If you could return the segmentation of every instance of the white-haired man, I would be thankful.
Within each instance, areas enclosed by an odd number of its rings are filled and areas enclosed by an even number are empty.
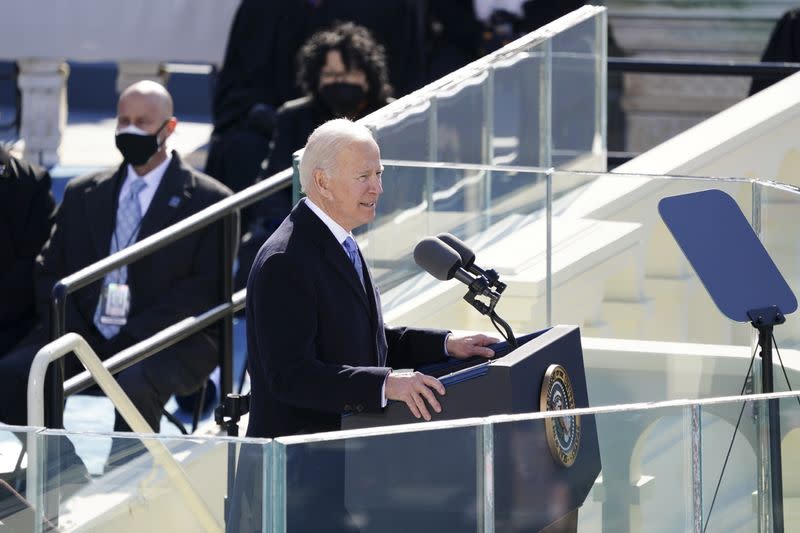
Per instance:
[[[436,378],[418,373],[392,373],[391,368],[415,368],[449,355],[459,358],[494,355],[487,346],[498,340],[484,335],[455,338],[446,331],[385,327],[382,318],[380,300],[368,268],[353,239],[352,230],[373,220],[382,190],[380,151],[369,130],[346,119],[335,119],[320,126],[309,137],[300,165],[300,181],[307,198],[303,199],[259,251],[249,277],[247,299],[248,362],[252,385],[251,412],[247,436],[267,437],[338,430],[342,413],[381,410],[388,400],[404,401],[415,417],[430,420],[430,410],[442,410],[434,392],[444,394],[444,387]]]
[[[431,419],[430,410],[442,410],[435,393],[446,393],[438,379],[418,373],[392,373],[392,368],[415,368],[449,355],[461,357],[494,355],[486,346],[498,340],[485,335],[454,338],[447,331],[385,327],[382,317],[380,299],[368,268],[352,236],[352,230],[373,220],[382,190],[382,167],[378,146],[367,129],[346,119],[335,119],[320,126],[309,136],[300,165],[300,181],[307,198],[302,199],[257,253],[247,284],[248,366],[252,382],[251,408],[247,436],[270,437],[339,430],[342,413],[380,411],[388,400],[404,401],[416,418]],[[335,447],[294,448],[287,460],[287,523],[304,531],[358,531],[344,507],[344,459]],[[264,510],[260,474],[261,451],[253,446],[242,451],[234,501],[229,514],[229,531],[259,531]]]

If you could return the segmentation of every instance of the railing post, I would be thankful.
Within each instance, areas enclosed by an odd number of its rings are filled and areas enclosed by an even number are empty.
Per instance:
[[[26,140],[24,155],[25,159],[46,166],[56,165],[59,161],[59,150],[67,120],[67,79],[70,71],[67,63],[60,59],[38,59],[32,58],[18,60],[19,71],[17,82],[21,95],[21,108],[20,137]]]
[[[477,465],[478,523],[478,532],[489,533],[494,533],[495,529],[494,454],[494,424],[488,423],[477,428]]]
[[[263,531],[275,533],[285,533],[286,529],[286,450],[286,444],[273,440],[270,444],[264,447],[264,467],[261,472],[263,481],[262,492],[265,496],[262,508]]]
[[[688,475],[690,482],[691,490],[687,492],[687,508],[685,532],[702,533],[704,529],[703,508],[702,446],[702,414],[700,405],[692,405],[684,409],[685,444],[688,454]]]
[[[220,302],[231,303],[233,292],[233,267],[235,243],[238,238],[238,228],[236,222],[236,212],[221,218],[221,227],[220,244],[223,251],[220,255],[222,263],[220,269],[222,278],[220,285]],[[220,385],[221,398],[226,398],[229,393],[233,392],[233,311],[225,315],[220,324],[219,347]]]
[[[64,359],[60,358],[48,366],[44,387],[50,386],[49,398],[44,402],[45,414],[44,418],[46,427],[54,429],[63,428],[64,393],[63,387],[64,377]],[[44,505],[43,514],[58,525],[58,511],[60,503],[60,448],[56,447],[51,453],[43,453],[38,457],[42,467],[42,487],[48,485],[55,486],[55,490],[42,497]],[[50,343],[65,334],[65,322],[67,287],[59,281],[53,288],[51,297],[50,318]]]
[[[49,367],[47,379],[50,385],[50,398],[46,405],[45,416],[45,426],[52,429],[63,429],[63,417],[64,397],[63,393],[64,367],[63,358],[59,360]],[[54,341],[65,334],[65,320],[67,289],[65,285],[59,281],[52,289],[49,327],[50,325],[50,342]]]

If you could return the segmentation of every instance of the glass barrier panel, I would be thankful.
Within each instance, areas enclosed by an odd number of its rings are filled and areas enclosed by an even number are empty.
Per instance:
[[[588,19],[554,35],[551,41],[552,87],[551,97],[552,113],[551,126],[552,166],[563,169],[604,171],[606,167],[606,150],[603,144],[603,135],[596,119],[600,114],[599,105],[605,105],[605,90],[601,91],[602,97],[597,96],[598,86],[605,81],[599,78],[600,69],[598,65],[606,60],[599,48],[598,25],[594,19]]]
[[[796,297],[800,292],[800,243],[797,238],[798,233],[796,229],[798,208],[800,207],[800,192],[793,187],[771,183],[757,183],[756,187],[760,198],[760,237],[765,248]],[[795,318],[798,315],[787,315],[787,322],[774,328],[775,339],[779,347],[787,351],[788,356],[783,357],[785,364],[793,360],[794,350],[800,348],[800,326]],[[793,382],[800,385],[800,378],[794,378]],[[776,386],[785,380],[776,380]],[[772,357],[778,362],[776,354]]]
[[[386,161],[383,179],[384,195],[378,205],[378,217],[357,239],[381,291],[385,321],[396,324],[463,329],[492,329],[491,322],[462,300],[467,287],[455,281],[441,282],[424,272],[413,261],[413,249],[423,237],[449,231],[477,252],[476,264],[484,268],[495,268],[503,279],[519,274],[526,278],[515,287],[508,287],[497,307],[497,312],[503,317],[515,307],[523,308],[526,320],[517,324],[520,330],[526,332],[538,329],[545,323],[545,280],[546,221],[545,217],[546,182],[544,173],[489,169],[485,167],[461,168],[454,166],[406,166]]]
[[[430,101],[424,101],[412,107],[404,109],[403,112],[372,127],[375,138],[380,148],[382,159],[390,159],[420,161],[431,161],[435,159],[435,123],[434,108]]]
[[[21,427],[0,425],[0,529],[11,531],[33,531],[36,517],[33,507],[37,502],[37,495],[30,491],[27,484],[26,475],[28,464],[28,458],[25,452],[28,442],[33,442],[37,445],[41,443],[40,428]]]
[[[486,129],[488,108],[486,83],[489,76],[485,71],[471,78],[458,83],[451,84],[441,89],[430,102],[435,108],[435,135],[431,153],[433,157],[431,161],[478,164],[487,162],[488,156],[484,147],[484,140],[488,134]]]
[[[492,108],[491,121],[487,126],[492,133],[489,162],[498,165],[549,167],[550,163],[546,132],[541,131],[550,109],[542,103],[547,89],[547,43],[542,43],[525,50],[498,59],[491,67],[490,80]]]
[[[761,482],[770,483],[769,462],[761,460],[772,433],[766,423],[766,401],[743,397],[689,404],[622,406],[616,411],[560,416],[535,414],[440,423],[430,427],[408,426],[277,439],[284,471],[275,489],[284,519],[278,531],[328,530],[333,531],[479,531],[488,525],[497,531],[538,531],[548,526],[573,524],[579,532],[677,531],[738,532],[756,531],[764,513],[772,513],[768,494],[757,491]],[[796,396],[774,400],[780,403],[784,523],[788,532],[800,526],[800,517],[794,504],[800,491],[793,452],[800,434],[800,402]],[[530,402],[550,401],[535,394]]]
[[[342,438],[310,436],[305,442],[298,438],[276,440],[277,445],[285,444],[285,476],[286,532],[319,531],[352,531],[389,533],[394,532],[421,531],[451,532],[476,531],[482,504],[480,497],[477,457],[480,442],[476,427],[453,428],[358,437]]]
[[[780,416],[780,429],[781,469],[783,500],[783,517],[786,531],[800,530],[800,463],[797,452],[800,445],[800,396],[782,398],[779,402]],[[797,391],[797,382],[793,382],[793,390]],[[753,512],[758,513],[758,507],[754,505]],[[764,401],[759,408],[764,411]],[[768,433],[774,436],[777,432],[772,431]],[[776,381],[781,379],[776,375]]]
[[[693,531],[698,523],[708,532],[756,531],[760,513],[772,511],[759,511],[758,479],[761,468],[768,474],[766,463],[759,461],[759,445],[768,442],[769,431],[759,431],[765,412],[765,401],[741,400],[691,406],[661,406],[578,416],[540,418],[493,423],[495,529],[499,531],[536,531],[560,521],[561,525],[575,521],[579,532],[610,531],[652,531],[656,532]],[[794,501],[800,493],[793,456],[800,411],[797,396],[780,400],[783,461],[784,520],[787,531],[800,526],[800,516],[794,510]]]
[[[765,403],[760,401],[741,401],[704,405],[701,410],[702,430],[702,502],[703,522],[707,532],[757,531],[758,507],[757,489],[760,463],[759,458],[759,418],[766,418]]]
[[[750,345],[751,328],[727,319],[717,308],[659,215],[658,204],[664,198],[713,188],[725,191],[733,197],[748,220],[751,216],[752,188],[748,179],[707,179],[629,175],[555,172],[553,178],[554,197],[553,224],[553,306],[554,322],[580,324],[584,336],[730,345]],[[577,293],[578,286],[584,289]]]
[[[261,530],[265,519],[259,492],[253,488],[263,488],[268,463],[262,459],[268,450],[269,440],[244,442],[226,438],[170,437],[131,435],[70,434],[62,431],[46,431],[41,433],[41,446],[37,447],[36,465],[44,480],[41,499],[47,511],[46,516],[63,530],[83,529],[99,531],[129,530],[146,531],[203,531],[224,530],[226,504],[236,511],[229,513],[235,526],[232,530]],[[101,460],[96,455],[104,456],[102,472],[91,472],[86,467]],[[229,465],[238,466],[239,478],[229,469]]]
[[[569,160],[598,148],[596,138],[603,126],[597,124],[598,110],[594,107],[605,100],[595,96],[595,90],[605,81],[598,78],[597,61],[605,61],[597,44],[597,21],[605,16],[601,8],[586,8],[579,14],[574,13],[545,30],[534,32],[396,101],[360,121],[374,131],[384,158],[410,161],[488,163],[522,166],[550,166],[552,145],[549,133],[552,102],[565,111],[558,116],[560,136],[557,148],[570,153]],[[560,33],[566,34],[557,45],[564,55],[557,72],[551,71],[550,47]],[[551,89],[568,92],[551,102]],[[584,84],[579,88],[573,87],[572,83]],[[595,170],[605,168],[594,165]]]

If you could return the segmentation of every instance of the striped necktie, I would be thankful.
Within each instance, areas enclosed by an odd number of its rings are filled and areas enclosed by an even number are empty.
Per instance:
[[[131,182],[130,190],[120,201],[117,211],[115,230],[112,236],[109,253],[112,254],[126,247],[135,241],[141,224],[142,214],[139,199],[139,194],[147,185],[143,179],[137,178]],[[120,326],[102,323],[100,319],[103,312],[101,308],[102,302],[102,297],[96,308],[93,321],[96,327],[105,338],[110,338],[119,333]],[[127,280],[127,266],[123,266],[118,269],[107,273],[104,279],[104,288],[111,283],[125,284]]]
[[[362,262],[358,250],[358,246],[352,237],[348,236],[343,243],[343,245],[357,273],[363,287],[365,287],[363,268]]]

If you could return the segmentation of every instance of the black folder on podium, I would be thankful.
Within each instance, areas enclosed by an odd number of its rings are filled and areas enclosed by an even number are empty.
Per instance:
[[[577,526],[577,510],[583,503],[599,474],[601,466],[594,416],[551,419],[558,427],[554,437],[544,420],[494,424],[494,523],[498,531],[575,531]],[[417,370],[437,376],[446,386],[447,394],[440,398],[442,413],[433,413],[433,421],[507,414],[539,412],[542,401],[559,404],[556,408],[564,408],[567,395],[571,395],[576,408],[589,407],[579,327],[560,325],[521,338],[519,348],[501,357],[462,368],[463,362],[456,361]],[[360,414],[342,417],[343,430],[420,422],[412,416],[404,402],[391,402],[381,414]],[[390,464],[391,476],[419,476],[414,463],[400,464]],[[423,457],[437,449],[435,432],[431,432],[430,440],[418,450],[407,451],[406,457]],[[385,531],[402,530],[402,518],[395,512],[393,518],[375,529]],[[459,459],[447,459],[465,469],[475,468],[475,458],[466,453]],[[354,456],[348,459],[348,469],[354,480],[358,478],[359,460]],[[554,365],[559,365],[567,379],[553,380]],[[353,506],[369,507],[370,502],[351,501]],[[469,505],[469,496],[464,496],[465,501],[448,505]],[[430,472],[431,480],[447,472]],[[379,505],[380,496],[374,493],[375,505]],[[546,379],[554,385],[543,388]],[[570,439],[578,439],[577,450],[574,445]]]

